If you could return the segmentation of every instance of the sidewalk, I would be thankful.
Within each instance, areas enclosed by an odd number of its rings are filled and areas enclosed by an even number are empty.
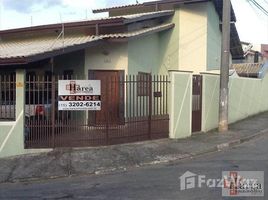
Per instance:
[[[159,163],[163,163],[204,154],[205,153],[217,151],[239,144],[261,135],[268,133],[268,112],[247,119],[230,126],[230,131],[225,134],[220,134],[216,131],[204,134],[195,134],[190,138],[178,140],[172,140],[166,139],[119,145],[105,147],[76,149],[57,149],[51,152],[33,155],[28,155],[3,159],[0,159],[0,183],[6,182],[25,181],[69,176],[73,175],[92,174],[98,174],[118,170],[124,170],[128,168],[141,166]]]

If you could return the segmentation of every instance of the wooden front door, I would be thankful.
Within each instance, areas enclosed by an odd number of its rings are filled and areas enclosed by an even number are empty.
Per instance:
[[[121,112],[123,112],[119,109],[122,107],[120,101],[122,101],[122,88],[120,91],[120,74],[122,74],[122,71],[110,70],[112,71],[102,70],[99,70],[95,71],[90,71],[89,74],[89,79],[101,80],[101,110],[95,112],[94,120],[96,125],[113,124],[120,124]]]

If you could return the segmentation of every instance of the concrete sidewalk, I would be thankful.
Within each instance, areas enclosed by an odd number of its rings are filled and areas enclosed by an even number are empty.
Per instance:
[[[129,168],[159,163],[163,163],[191,157],[210,152],[218,151],[241,143],[264,134],[268,133],[268,112],[247,119],[230,126],[230,131],[225,134],[220,134],[216,131],[204,134],[205,133],[195,134],[190,138],[178,140],[172,140],[166,139],[119,145],[104,147],[76,149],[57,149],[51,152],[33,155],[28,155],[3,159],[0,159],[0,183],[7,182],[25,181],[78,175],[89,174],[98,174],[118,170],[125,170]]]

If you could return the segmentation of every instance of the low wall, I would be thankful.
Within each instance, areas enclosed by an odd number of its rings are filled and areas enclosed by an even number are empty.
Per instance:
[[[1,144],[0,149],[0,153],[1,151],[1,147],[4,142],[12,128],[14,124],[14,122],[0,122],[0,146]]]
[[[240,120],[244,119],[248,117],[268,110],[268,100],[267,102],[268,94],[268,75],[262,79],[258,79],[237,77],[234,78],[230,77],[229,86],[229,106],[228,115],[229,123],[233,123]],[[218,127],[219,98],[219,83],[220,79],[219,75],[215,75],[203,74],[203,94],[202,101],[203,99],[202,122],[202,131],[206,132],[210,130]]]
[[[170,133],[170,138],[174,139],[183,138],[191,136],[192,128],[191,126],[192,122],[192,73],[182,72],[170,72],[171,83],[170,84],[170,104],[169,108],[170,112],[170,123],[169,127]]]
[[[19,155],[29,153],[35,153],[40,152],[47,151],[49,150],[32,150],[24,149],[24,113],[25,97],[24,99],[25,93],[25,71],[23,70],[17,70],[16,75],[16,121],[12,122],[0,122],[0,158]]]

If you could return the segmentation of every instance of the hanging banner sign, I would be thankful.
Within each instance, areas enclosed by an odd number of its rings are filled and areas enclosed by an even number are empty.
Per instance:
[[[58,110],[73,110],[77,111],[94,110],[101,110],[101,85],[100,80],[59,80],[58,83]]]

